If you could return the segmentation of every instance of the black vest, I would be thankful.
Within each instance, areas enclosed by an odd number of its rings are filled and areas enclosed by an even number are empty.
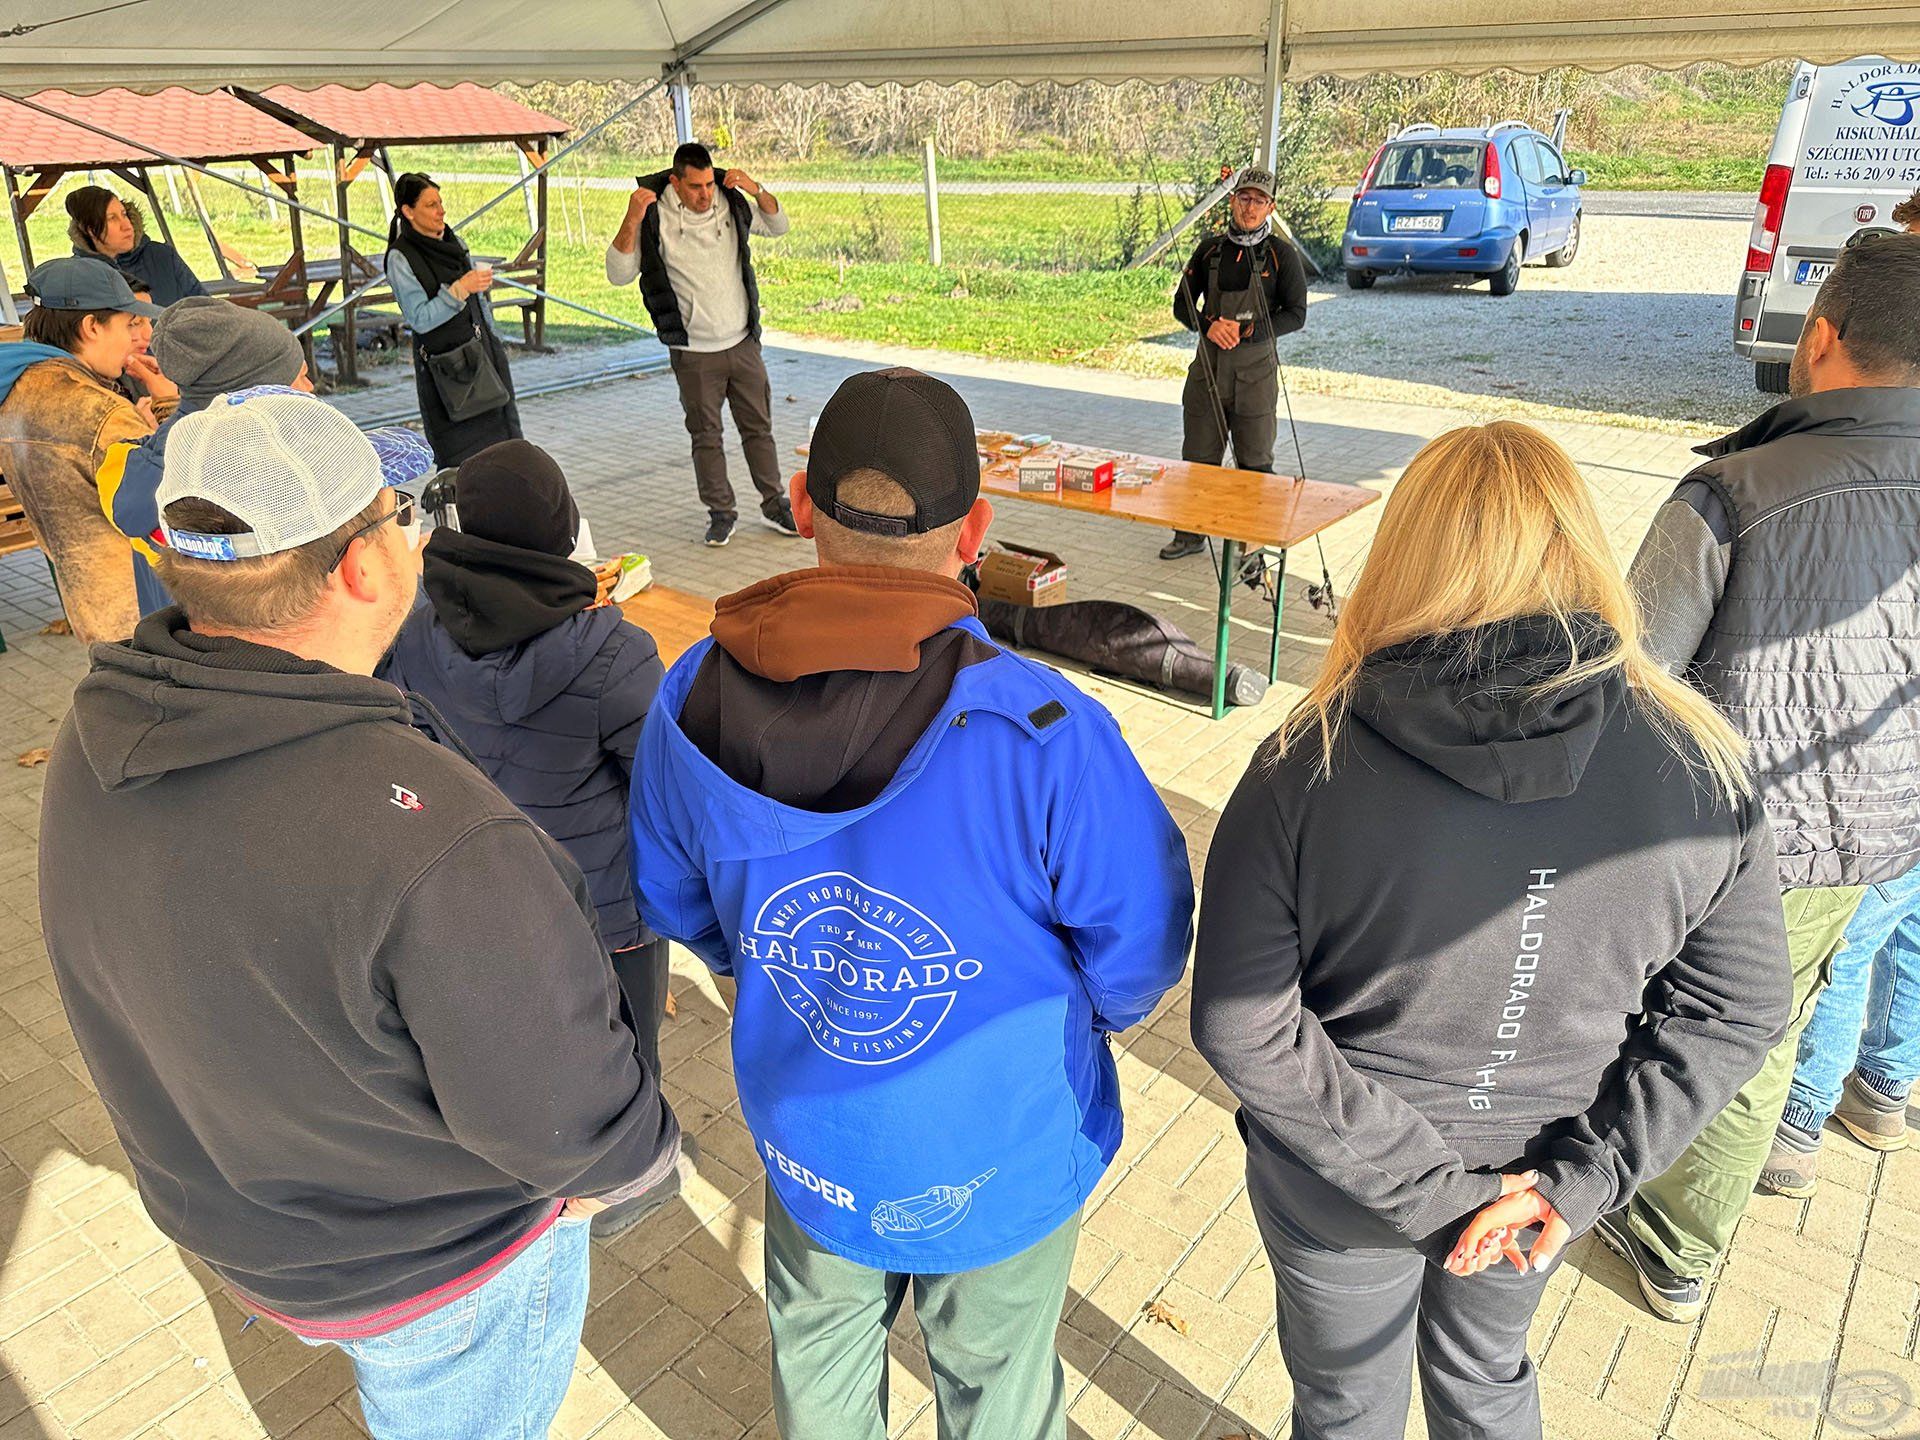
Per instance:
[[[660,213],[664,203],[666,176],[650,177],[647,185],[663,197],[650,208],[641,222],[639,234],[640,268],[639,289],[659,340],[668,347],[684,347],[688,342],[684,319],[665,264],[661,240]],[[748,338],[756,342],[762,337],[757,282],[752,262],[749,241],[753,204],[743,193],[720,185],[717,193],[729,206],[733,217],[742,280],[747,298]]]
[[[1785,401],[1732,436],[1701,449],[1713,458],[1692,475],[1716,489],[1733,520],[1733,545],[1724,595],[1693,663],[1692,674],[1752,745],[1757,782],[1775,833],[1783,887],[1864,885],[1898,879],[1920,858],[1920,388],[1849,388]]]

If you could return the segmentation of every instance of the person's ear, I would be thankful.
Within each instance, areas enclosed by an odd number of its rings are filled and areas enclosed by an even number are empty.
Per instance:
[[[956,547],[957,553],[964,564],[974,564],[978,562],[994,514],[991,502],[985,496],[976,499],[962,523]]]
[[[1840,341],[1838,330],[1827,316],[1816,313],[1808,315],[1803,339],[1808,369],[1825,364],[1835,356],[1839,349]]]
[[[335,572],[335,580],[352,600],[367,603],[379,602],[389,582],[378,564],[375,549],[383,531],[388,527],[384,526],[379,530],[357,537],[350,542]]]
[[[815,539],[815,511],[806,487],[805,471],[794,473],[789,482],[790,503],[796,529],[801,537],[810,540]]]

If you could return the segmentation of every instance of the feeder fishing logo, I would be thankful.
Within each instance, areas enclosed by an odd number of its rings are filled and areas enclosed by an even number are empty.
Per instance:
[[[945,930],[910,903],[842,871],[813,876],[782,888],[762,905],[749,932],[738,936],[738,955],[758,962],[782,1002],[824,1053],[849,1064],[888,1065],[910,1056],[930,1040],[951,1011],[963,986],[984,972],[980,960],[960,957]]]

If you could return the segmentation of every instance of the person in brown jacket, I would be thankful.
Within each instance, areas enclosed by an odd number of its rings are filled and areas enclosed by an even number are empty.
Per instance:
[[[69,257],[46,262],[31,274],[28,288],[37,303],[24,320],[25,340],[0,346],[0,473],[11,487],[52,566],[71,630],[85,644],[129,637],[138,618],[130,547],[103,513],[95,477],[110,445],[149,435],[177,401],[177,392],[148,357],[136,354],[135,317],[158,317],[160,308],[135,298],[121,273],[91,258]],[[132,370],[151,397],[134,406],[112,384]]]

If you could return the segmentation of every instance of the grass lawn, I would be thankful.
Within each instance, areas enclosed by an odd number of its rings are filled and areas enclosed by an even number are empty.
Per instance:
[[[945,264],[927,263],[925,210],[919,197],[796,193],[783,201],[794,222],[789,236],[755,242],[766,321],[777,328],[814,335],[948,348],[1009,359],[1071,362],[1096,359],[1170,325],[1170,268],[1118,269],[1117,217],[1123,202],[1101,197],[950,196],[941,206]],[[581,190],[551,204],[548,291],[642,325],[646,319],[636,286],[615,289],[604,280],[604,251],[626,204],[618,192]],[[221,238],[265,269],[285,259],[289,244],[285,216],[269,221],[262,202],[228,186],[202,185]],[[524,207],[517,199],[502,203],[463,234],[479,253],[516,254],[528,236]],[[556,306],[549,311],[550,333],[563,344],[626,339],[630,331]],[[218,274],[199,226],[189,217],[168,217],[187,262],[204,277]],[[58,196],[30,224],[40,259],[68,251]],[[457,217],[491,197],[491,187],[453,183],[444,189],[450,212]],[[306,217],[309,257],[337,254],[333,225]],[[371,186],[356,186],[356,220],[379,227],[383,219]],[[380,250],[372,237],[360,238],[366,250]],[[1159,223],[1148,210],[1148,237]]]

